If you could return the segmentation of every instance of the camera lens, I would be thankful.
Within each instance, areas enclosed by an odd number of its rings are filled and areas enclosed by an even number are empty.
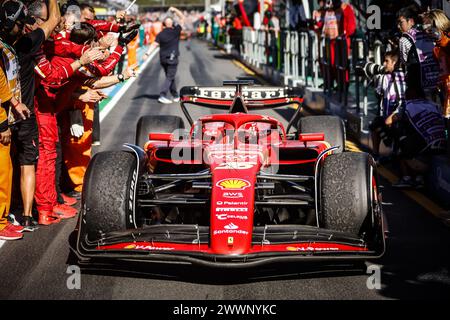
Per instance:
[[[366,72],[367,76],[372,77],[375,75],[381,74],[385,72],[385,67],[374,63],[367,63],[364,68],[365,72]]]

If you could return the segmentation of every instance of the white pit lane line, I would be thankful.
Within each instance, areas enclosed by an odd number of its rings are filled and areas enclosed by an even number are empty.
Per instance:
[[[100,113],[100,122],[111,112],[116,105],[120,99],[139,76],[139,73],[138,76],[132,78],[127,81],[115,96],[111,100]],[[141,69],[138,73],[143,72],[148,65],[153,59],[155,55],[159,52],[159,48],[156,48],[151,54],[146,61],[142,64]],[[0,240],[0,250],[2,247],[7,241],[3,240]]]
[[[140,73],[143,72],[148,65],[153,59],[155,55],[159,52],[159,47],[157,47],[151,54],[148,58],[142,65],[138,75],[128,80],[123,86],[111,100],[104,108],[100,113],[100,123],[105,119],[107,115],[111,112],[121,98],[129,88],[136,80],[139,76]]]

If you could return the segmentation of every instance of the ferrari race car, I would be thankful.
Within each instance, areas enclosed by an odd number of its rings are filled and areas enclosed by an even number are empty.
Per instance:
[[[85,177],[80,217],[76,231],[76,255],[91,262],[94,258],[173,263],[182,263],[226,267],[256,266],[267,263],[297,261],[360,261],[379,257],[384,253],[385,243],[380,192],[377,183],[377,169],[372,157],[366,153],[345,152],[345,132],[343,123],[338,117],[328,116],[301,117],[302,100],[294,88],[256,86],[250,81],[224,81],[224,87],[184,87],[181,91],[181,108],[191,127],[186,131],[183,119],[172,115],[158,115],[144,116],[138,120],[135,144],[124,144],[123,150],[99,152],[92,158]],[[289,106],[293,114],[286,128],[280,121],[270,116],[258,114],[257,110]],[[225,113],[205,115],[194,121],[188,111],[187,105],[229,110]]]

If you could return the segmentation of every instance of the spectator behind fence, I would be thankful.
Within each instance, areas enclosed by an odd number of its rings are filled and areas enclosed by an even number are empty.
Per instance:
[[[398,52],[387,52],[384,57],[384,61],[383,65],[384,69],[382,74],[375,75],[374,78],[376,85],[376,92],[380,100],[377,117],[371,122],[370,127],[373,148],[373,155],[376,161],[381,160],[379,155],[381,141],[383,141],[386,146],[391,147],[393,139],[395,138],[393,130],[385,124],[386,119],[396,112],[399,106],[404,103],[405,83],[405,76],[403,70],[400,69]]]
[[[236,15],[232,16],[232,28],[230,28],[230,34],[231,42],[237,51],[239,55],[241,54],[241,50],[243,31],[243,25],[240,17]]]
[[[159,15],[157,16],[156,16],[154,21],[153,22],[151,27],[150,38],[150,44],[152,44],[155,40],[157,35],[162,31],[163,27],[162,23],[159,19]]]
[[[298,30],[304,28],[306,28],[308,23],[308,19],[310,18],[309,11],[309,5],[308,1],[304,0],[297,0],[292,3],[289,9],[289,24],[291,29],[294,30]]]
[[[313,24],[314,32],[315,30],[318,34],[322,34],[322,29],[324,25],[324,20],[326,11],[325,4],[325,0],[318,0],[318,2],[319,8],[313,11],[312,16],[313,21],[314,25]]]
[[[312,14],[313,22],[313,29],[315,32],[317,36],[317,45],[318,61],[320,69],[320,74],[324,75],[322,56],[321,44],[326,10],[325,5],[325,0],[318,0],[318,2],[319,8],[313,11],[313,16]]]
[[[418,23],[419,19],[417,11],[412,7],[407,7],[400,10],[397,15],[398,19],[398,26],[402,34],[399,43],[400,57],[401,61],[406,67],[406,99],[427,98],[431,99],[432,95],[436,90],[439,80],[439,66],[433,54],[434,46],[434,40],[432,36],[424,31],[423,27]]]
[[[351,5],[347,3],[344,3],[340,0],[332,0],[327,3],[327,8],[324,19],[323,36],[330,39],[330,55],[331,75],[330,84],[335,79],[337,74],[335,56],[336,58],[336,41],[339,36],[344,36],[345,38],[347,50],[347,57],[351,52],[351,36],[356,32],[356,17],[353,9]],[[348,86],[349,74],[347,70],[345,80]]]
[[[271,11],[266,11],[265,14],[268,19],[268,27],[269,31],[274,31],[276,37],[278,37],[280,30],[281,30],[280,26],[280,22],[275,12]]]

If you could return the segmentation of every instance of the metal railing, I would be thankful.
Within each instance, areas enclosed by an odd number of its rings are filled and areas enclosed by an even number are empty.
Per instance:
[[[284,84],[295,86],[305,86],[317,89],[322,86],[325,94],[330,96],[336,92],[339,101],[343,107],[347,108],[350,79],[354,78],[356,93],[356,107],[358,112],[362,111],[366,116],[368,112],[368,99],[367,80],[353,73],[356,61],[368,61],[369,54],[367,41],[365,37],[347,39],[344,35],[334,39],[326,38],[311,30],[294,31],[290,30],[283,30],[276,35],[274,31],[262,30],[254,30],[250,28],[243,28],[243,47],[242,58],[250,65],[261,69],[268,68],[281,73]],[[380,63],[382,53],[379,46],[374,52],[375,62]],[[348,50],[350,45],[353,50]]]

